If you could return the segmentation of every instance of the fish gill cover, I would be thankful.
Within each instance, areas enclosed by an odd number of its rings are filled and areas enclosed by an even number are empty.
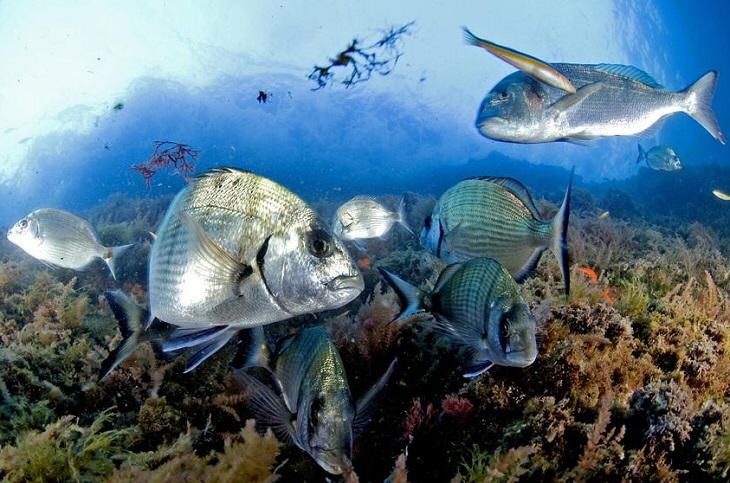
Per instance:
[[[0,478],[7,481],[323,481],[340,471],[344,481],[726,481],[730,472],[730,190],[727,150],[690,117],[668,117],[659,129],[637,137],[600,138],[589,143],[507,144],[482,138],[474,124],[481,99],[515,69],[462,41],[462,24],[485,38],[530,55],[544,68],[533,82],[555,78],[548,65],[561,62],[630,64],[647,72],[668,90],[681,91],[707,71],[720,71],[711,106],[721,126],[728,129],[728,6],[708,1],[697,7],[628,1],[467,3],[458,8],[415,2],[373,4],[227,2],[205,7],[151,4],[144,8],[89,3],[33,9],[31,4],[0,2],[0,49],[10,68],[0,74],[0,224],[4,232],[25,233],[0,239]],[[216,327],[191,334],[149,319],[149,255],[177,192],[192,188],[211,168],[234,167],[272,180],[291,192],[318,216],[302,237],[297,260],[329,255],[339,244],[337,229],[359,234],[343,244],[360,275],[329,282],[358,292],[346,306],[242,331],[223,346]],[[544,241],[507,233],[508,254],[467,223],[437,226],[434,208],[441,195],[466,177],[512,178],[500,199],[475,202],[567,229],[569,295],[565,297],[564,273],[553,255],[543,256]],[[183,215],[200,245],[190,249],[218,263],[201,263],[184,273],[205,284],[220,267],[239,261],[231,278],[237,291],[220,291],[226,298],[245,294],[254,281],[277,300],[289,301],[272,288],[277,250],[266,232],[263,241],[251,248],[224,234],[238,226],[218,215]],[[447,286],[460,279],[458,262],[448,266],[438,256],[460,240],[494,264],[514,253],[530,255],[523,282],[510,281],[526,308],[480,291],[480,285]],[[464,339],[463,327],[477,327],[466,339],[509,354],[518,326],[512,320],[527,320],[538,354],[526,368],[482,359]],[[445,285],[492,316],[468,321],[439,321]],[[333,375],[325,367],[338,367],[339,400],[304,397],[293,411],[287,387],[303,387],[301,395]],[[681,170],[657,170],[651,162],[637,163],[637,141],[648,151],[664,144],[681,158]],[[37,225],[29,215],[41,207],[71,212],[84,235],[68,238],[70,224]],[[325,327],[327,352],[290,350],[296,337],[312,326]],[[422,310],[405,320],[393,322],[410,301],[381,275],[381,270],[403,279],[418,298]],[[163,348],[173,333],[179,346],[194,340],[200,365]],[[286,357],[315,376],[294,385],[287,371],[276,370]],[[559,105],[578,106],[604,90],[602,84]],[[344,214],[339,209],[367,194],[372,201]],[[418,239],[423,231],[434,241],[433,256]],[[576,166],[572,192],[564,198],[570,168]],[[338,428],[336,452],[325,427]],[[235,195],[224,209],[249,198]]]

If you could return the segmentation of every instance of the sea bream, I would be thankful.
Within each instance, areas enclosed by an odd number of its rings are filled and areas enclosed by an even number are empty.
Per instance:
[[[399,224],[412,234],[412,230],[408,226],[405,220],[405,198],[401,199],[397,210],[392,212],[372,197],[359,195],[346,202],[337,209],[333,222],[333,232],[343,240],[356,240],[383,237],[390,231],[394,224]]]
[[[274,390],[243,370],[234,372],[234,376],[245,390],[244,394],[259,423],[272,427],[284,441],[290,441],[312,456],[323,469],[332,474],[346,474],[352,470],[352,444],[359,431],[363,429],[369,420],[373,403],[393,372],[395,359],[390,365],[382,377],[355,403],[352,398],[343,364],[338,352],[324,328],[318,326],[308,328],[278,343],[274,351],[269,351],[261,326],[252,330],[254,341],[246,368],[258,366],[268,369],[278,391]]]
[[[152,246],[149,263],[149,326],[156,318],[179,328],[160,344],[164,352],[186,351],[191,354],[185,370],[190,371],[221,348],[240,330],[281,321],[297,316],[341,307],[359,295],[363,288],[363,280],[355,263],[345,248],[305,202],[286,188],[266,178],[242,170],[223,168],[209,171],[197,177],[174,198],[165,215]]]
[[[21,248],[28,254],[50,266],[67,268],[79,271],[84,270],[96,259],[101,259],[106,263],[113,277],[116,278],[115,269],[115,263],[119,256],[134,244],[111,247],[105,247],[100,242],[98,236],[90,224],[85,220],[71,213],[56,209],[43,208],[33,211],[14,224],[7,233],[8,240]]]
[[[572,181],[572,172],[563,201],[556,215],[550,220],[543,219],[526,187],[516,179],[503,177],[481,177],[463,180],[449,189],[440,197],[429,216],[425,218],[419,241],[426,250],[448,264],[483,257],[494,258],[508,270],[518,282],[523,281],[537,265],[545,249],[552,251],[559,263],[567,295],[571,286],[568,269],[567,232],[570,212],[570,196]]]
[[[533,363],[537,356],[536,335],[536,322],[511,275],[496,260],[489,258],[476,258],[464,263],[458,263],[447,266],[441,273],[432,291],[427,293],[408,283],[396,275],[380,269],[382,275],[398,294],[403,309],[396,320],[402,320],[420,311],[430,312],[435,318],[437,327],[452,340],[467,347],[472,352],[472,358],[465,370],[464,377],[474,377],[489,369],[493,364],[516,367],[525,367]]]
[[[638,164],[644,162],[650,169],[661,171],[676,171],[682,169],[681,161],[679,157],[671,147],[662,145],[652,147],[647,151],[638,143],[638,149],[639,153],[636,162]]]
[[[552,67],[569,80],[577,90],[573,95],[539,81],[520,71],[512,73],[500,81],[484,98],[477,113],[476,126],[480,133],[490,139],[518,143],[541,143],[559,141],[578,142],[606,136],[630,136],[642,133],[667,116],[680,112],[686,113],[703,126],[715,139],[724,144],[725,140],[711,106],[718,75],[716,71],[710,71],[684,90],[675,92],[665,90],[650,76],[636,67],[616,64],[585,64],[551,63]]]

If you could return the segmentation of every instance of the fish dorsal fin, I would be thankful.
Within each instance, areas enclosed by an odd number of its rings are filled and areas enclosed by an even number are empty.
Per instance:
[[[227,174],[253,174],[251,171],[243,169],[231,167],[220,166],[220,167],[213,168],[196,175],[192,177],[193,180],[197,180]]]
[[[391,376],[398,359],[397,356],[391,363],[384,374],[364,393],[356,403],[355,411],[355,417],[352,424],[352,428],[354,436],[358,436],[371,419],[375,401],[387,383]]]
[[[644,71],[634,66],[629,65],[604,63],[593,65],[596,69],[602,72],[630,79],[643,84],[649,87],[657,89],[661,89],[663,86],[657,82],[654,78]]]
[[[519,181],[510,177],[501,177],[483,176],[481,177],[469,178],[472,179],[483,180],[497,184],[505,188],[514,194],[528,209],[536,219],[541,220],[541,216],[527,188]]]
[[[455,263],[449,265],[440,273],[435,285],[433,292],[435,294],[439,293],[452,277],[456,273],[463,267],[463,263]]]
[[[327,332],[321,327],[312,327],[303,330],[293,338],[286,341],[284,346],[278,355],[275,369],[276,377],[286,404],[289,410],[293,413],[297,411],[301,387],[305,376],[312,362],[312,358],[317,352],[318,345],[322,344],[327,338]]]

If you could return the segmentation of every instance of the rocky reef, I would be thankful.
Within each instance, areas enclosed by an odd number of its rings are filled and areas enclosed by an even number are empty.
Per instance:
[[[577,188],[570,230],[572,293],[566,301],[556,261],[547,255],[522,289],[539,323],[539,357],[526,369],[496,367],[474,380],[463,379],[460,363],[465,354],[417,320],[400,327],[390,323],[399,309],[396,297],[381,283],[376,268],[381,266],[425,287],[434,281],[440,267],[407,232],[396,227],[390,239],[373,241],[364,252],[354,247],[367,284],[362,296],[344,310],[319,315],[342,354],[354,397],[361,395],[397,355],[399,362],[366,430],[355,440],[353,481],[574,481],[726,481],[730,470],[730,275],[726,246],[707,224],[673,218],[670,223],[640,215],[643,201],[621,191],[608,191],[600,198]],[[121,338],[102,291],[116,286],[145,302],[145,265],[150,235],[170,199],[126,199],[120,194],[87,214],[106,243],[140,242],[120,266],[118,286],[100,265],[81,273],[46,268],[3,240],[0,244],[0,475],[5,481],[322,481],[326,476],[308,456],[255,425],[228,367],[237,352],[234,343],[190,374],[183,374],[182,360],[158,360],[149,346],[143,346],[104,381],[96,381],[100,363]],[[435,199],[408,193],[409,223],[416,231]],[[313,204],[328,218],[336,206],[324,201]],[[556,209],[550,200],[539,203],[546,216]],[[399,196],[383,197],[383,202],[395,207]],[[607,208],[612,215],[601,219],[596,214]]]

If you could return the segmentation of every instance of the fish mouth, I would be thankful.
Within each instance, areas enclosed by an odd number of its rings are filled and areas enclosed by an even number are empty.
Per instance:
[[[518,334],[509,334],[505,323],[500,329],[499,340],[503,356],[510,366],[519,367],[526,367],[532,364],[535,360],[537,356],[536,346],[527,342]]]
[[[364,282],[361,275],[357,274],[358,275],[341,275],[326,283],[327,288],[331,291],[354,291],[361,292],[364,288]]]

